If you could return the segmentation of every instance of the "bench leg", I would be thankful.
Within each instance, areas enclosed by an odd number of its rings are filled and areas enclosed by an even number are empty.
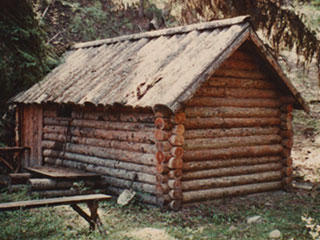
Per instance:
[[[104,233],[103,228],[103,226],[99,218],[97,210],[98,208],[98,201],[90,201],[86,203],[90,211],[90,216],[85,212],[77,205],[76,204],[72,204],[71,207],[82,217],[89,223],[89,227],[91,231],[94,231],[97,225],[98,231],[102,234]]]

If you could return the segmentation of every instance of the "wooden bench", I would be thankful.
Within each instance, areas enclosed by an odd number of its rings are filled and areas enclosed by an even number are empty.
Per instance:
[[[103,194],[92,194],[88,195],[80,195],[68,197],[51,198],[38,200],[18,201],[19,202],[0,203],[0,211],[10,211],[22,209],[22,210],[27,209],[33,208],[53,206],[62,205],[69,205],[82,217],[89,223],[90,230],[94,230],[97,227],[100,233],[104,233],[101,222],[99,218],[97,210],[99,202],[102,201],[110,200],[111,196]],[[86,213],[76,204],[80,203],[86,203],[90,211],[90,216]]]

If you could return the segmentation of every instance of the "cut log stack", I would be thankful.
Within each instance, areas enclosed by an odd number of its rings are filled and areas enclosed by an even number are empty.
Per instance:
[[[293,108],[294,98],[288,97],[282,97],[281,100],[283,104],[282,105],[280,109],[281,109],[281,134],[283,138],[282,142],[281,142],[284,149],[283,152],[283,159],[282,161],[284,178],[283,180],[283,184],[285,189],[290,189],[291,187],[293,170],[292,165],[291,151],[293,144],[293,137],[292,116],[292,112]]]
[[[147,193],[148,196],[141,195],[142,200],[152,204],[156,204],[156,174],[157,172],[154,155],[156,151],[154,136],[155,127],[154,125],[155,117],[152,111],[100,111],[96,109],[80,109],[73,109],[71,118],[65,118],[57,116],[55,111],[51,109],[45,109],[44,114],[43,140],[42,142],[44,162],[52,165],[69,167],[97,173],[103,175],[109,184],[107,188],[111,193],[118,194],[124,190],[130,188],[132,179],[135,179],[132,187],[134,191]]]
[[[157,193],[158,205],[162,207],[169,206],[170,209],[175,210],[180,209],[182,196],[181,183],[183,159],[182,159],[184,151],[182,147],[184,142],[184,139],[183,135],[185,130],[183,124],[185,120],[185,113],[178,113],[171,115],[165,112],[156,112],[156,117],[155,124],[157,128],[155,135],[157,150],[156,156],[157,162]]]

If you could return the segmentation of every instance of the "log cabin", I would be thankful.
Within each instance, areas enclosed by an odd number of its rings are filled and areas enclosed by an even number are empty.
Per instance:
[[[79,169],[100,174],[108,184],[108,192],[118,194],[131,185],[143,202],[176,210],[184,206],[206,202],[218,198],[282,189],[290,185],[292,172],[290,153],[293,142],[292,117],[293,108],[309,111],[307,104],[251,27],[247,15],[234,18],[153,31],[76,44],[67,52],[62,63],[37,84],[13,98],[11,102],[16,105],[16,145],[31,148],[30,157],[24,159],[23,166],[51,165]]]

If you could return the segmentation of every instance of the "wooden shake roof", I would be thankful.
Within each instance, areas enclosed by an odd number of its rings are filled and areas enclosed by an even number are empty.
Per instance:
[[[159,106],[164,106],[175,112],[192,96],[201,84],[245,41],[250,40],[258,47],[265,59],[272,67],[298,102],[301,107],[308,111],[308,107],[300,96],[298,92],[284,74],[274,58],[265,51],[264,46],[250,27],[248,15],[234,18],[154,31],[89,42],[75,44],[71,50],[67,52],[64,62],[47,75],[45,79],[28,90],[11,99],[13,103],[37,104],[50,103],[83,105],[90,104],[97,106],[111,106],[118,104],[135,108],[140,107],[153,108]]]

